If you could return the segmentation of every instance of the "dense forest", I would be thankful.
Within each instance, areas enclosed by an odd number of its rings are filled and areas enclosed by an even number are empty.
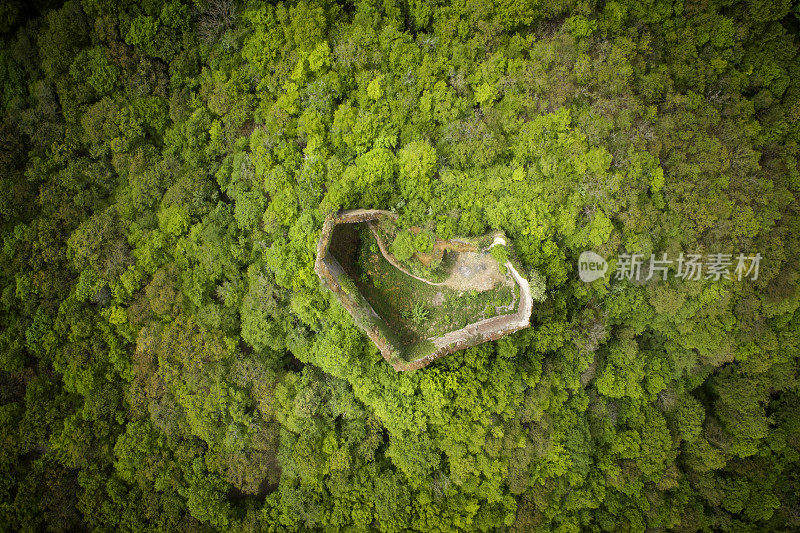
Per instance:
[[[800,201],[800,3],[796,0],[399,0],[258,2],[251,0],[16,0],[0,7],[0,531],[297,531],[788,531],[800,529]],[[524,269],[540,274],[547,298],[534,306],[529,329],[442,358],[418,372],[395,372],[314,273],[315,247],[326,215],[355,207],[396,211],[402,228],[433,224],[441,238],[504,231]],[[579,255],[587,249],[609,259],[621,254],[756,254],[762,257],[758,279],[603,278],[586,284],[577,275]]]

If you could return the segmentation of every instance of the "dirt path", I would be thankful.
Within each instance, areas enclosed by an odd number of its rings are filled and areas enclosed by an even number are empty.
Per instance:
[[[386,244],[381,237],[373,221],[369,221],[367,224],[376,240],[382,254],[390,264],[405,274],[413,278],[432,286],[443,286],[460,292],[472,290],[482,292],[492,289],[499,283],[514,287],[513,283],[507,276],[503,276],[493,258],[477,252],[458,252],[457,260],[449,277],[444,282],[433,282],[412,273],[399,262],[388,250]]]
[[[493,317],[468,325],[464,328],[447,333],[439,337],[430,339],[439,351],[474,337],[490,338],[502,332],[518,330],[526,327],[530,324],[529,320],[532,309],[532,297],[528,281],[520,275],[510,261],[506,261],[505,265],[520,288],[520,305],[515,313]],[[490,247],[500,244],[505,246],[505,240],[498,236]]]
[[[476,322],[437,338],[429,339],[434,345],[434,350],[426,356],[410,361],[401,361],[397,355],[403,353],[401,345],[393,344],[379,328],[360,326],[374,343],[394,369],[400,371],[413,371],[424,367],[439,357],[488,341],[492,341],[529,326],[533,302],[528,281],[520,275],[508,260],[504,265],[519,288],[519,297],[515,296],[512,306],[519,300],[516,311]],[[445,286],[464,291],[464,285],[459,283],[454,276],[459,273],[464,278],[476,280],[482,277],[474,277],[475,271],[459,270],[459,266],[471,267],[468,261],[461,265],[457,263],[451,276],[443,282],[435,283],[414,275],[402,266],[387,249],[371,222],[382,216],[397,217],[392,213],[376,210],[353,210],[340,212],[326,217],[317,247],[315,270],[323,284],[330,288],[352,316],[356,317],[362,310],[357,302],[344,291],[338,281],[344,274],[336,259],[328,256],[328,247],[334,226],[339,223],[349,223],[366,222],[373,232],[382,254],[394,267],[413,278],[433,286]],[[504,237],[496,236],[490,248],[496,245],[506,245]],[[484,255],[485,260],[491,261],[499,277],[500,273],[496,261]],[[376,319],[380,318],[368,304],[367,312]],[[511,281],[508,276],[500,276],[504,280]],[[471,263],[474,267],[481,263]]]

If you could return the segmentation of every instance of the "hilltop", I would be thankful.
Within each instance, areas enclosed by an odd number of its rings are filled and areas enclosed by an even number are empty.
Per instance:
[[[509,259],[505,237],[497,234],[471,238],[440,239],[431,232],[419,227],[400,230],[395,223],[397,216],[390,212],[378,210],[349,210],[327,217],[318,243],[315,269],[321,280],[336,296],[358,325],[377,346],[387,361],[397,370],[416,370],[444,355],[489,341],[528,327],[533,302],[528,281],[522,277]]]

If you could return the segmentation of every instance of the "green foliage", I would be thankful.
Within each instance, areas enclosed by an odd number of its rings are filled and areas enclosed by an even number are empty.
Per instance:
[[[431,198],[431,184],[436,168],[436,152],[434,147],[425,142],[415,141],[403,147],[398,153],[398,164],[399,168],[398,179],[403,195],[408,201],[418,198],[424,202],[429,202]]]
[[[545,279],[537,270],[532,270],[528,272],[527,280],[528,279],[531,295],[534,301],[543,302],[547,299],[546,292],[547,288]]]
[[[146,50],[154,51],[154,43],[159,24],[158,19],[151,16],[141,15],[135,18],[131,23],[130,27],[125,36],[125,40],[128,44],[141,47]]]
[[[414,235],[408,230],[404,230],[398,232],[390,247],[390,251],[395,258],[402,262],[410,259],[416,251]]]
[[[413,243],[415,251],[421,253],[429,253],[432,251],[434,243],[434,236],[430,232],[424,231],[420,231],[413,237]]]
[[[798,209],[800,136],[797,2],[524,1],[290,2],[71,0],[0,4],[0,406],[0,531],[584,531],[798,531],[800,298]],[[504,231],[516,270],[527,273],[535,300],[531,328],[440,359],[415,373],[396,373],[322,287],[313,269],[320,226],[330,212],[357,207],[393,210],[405,229],[389,240],[392,253],[403,262],[431,251],[434,240]],[[619,253],[662,254],[759,252],[763,258],[758,280],[604,280],[584,285],[575,272],[579,254],[589,249],[611,260]],[[396,319],[438,328],[489,315],[515,298],[508,287],[485,294],[450,294],[437,306],[432,291]],[[373,288],[399,306],[416,286],[399,276]],[[432,342],[422,340],[394,357],[412,360],[432,353]],[[504,264],[503,246],[491,252]]]
[[[501,272],[506,273],[507,271],[506,263],[509,259],[508,251],[504,245],[496,245],[491,247],[490,252],[491,256],[496,260]]]
[[[412,306],[410,310],[406,311],[404,315],[405,318],[411,321],[415,324],[420,325],[424,322],[428,320],[430,316],[428,309],[421,302],[417,302]]]

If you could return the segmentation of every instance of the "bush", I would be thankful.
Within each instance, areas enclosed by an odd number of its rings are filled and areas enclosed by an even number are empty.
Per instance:
[[[528,277],[531,294],[534,301],[543,302],[546,300],[546,282],[544,277],[535,270],[531,270]]]
[[[414,247],[417,252],[428,253],[432,251],[433,247],[434,239],[433,235],[429,232],[425,231],[420,231],[414,238]]]
[[[413,236],[409,230],[399,231],[390,247],[391,253],[400,261],[406,261],[412,257],[415,251]]]

